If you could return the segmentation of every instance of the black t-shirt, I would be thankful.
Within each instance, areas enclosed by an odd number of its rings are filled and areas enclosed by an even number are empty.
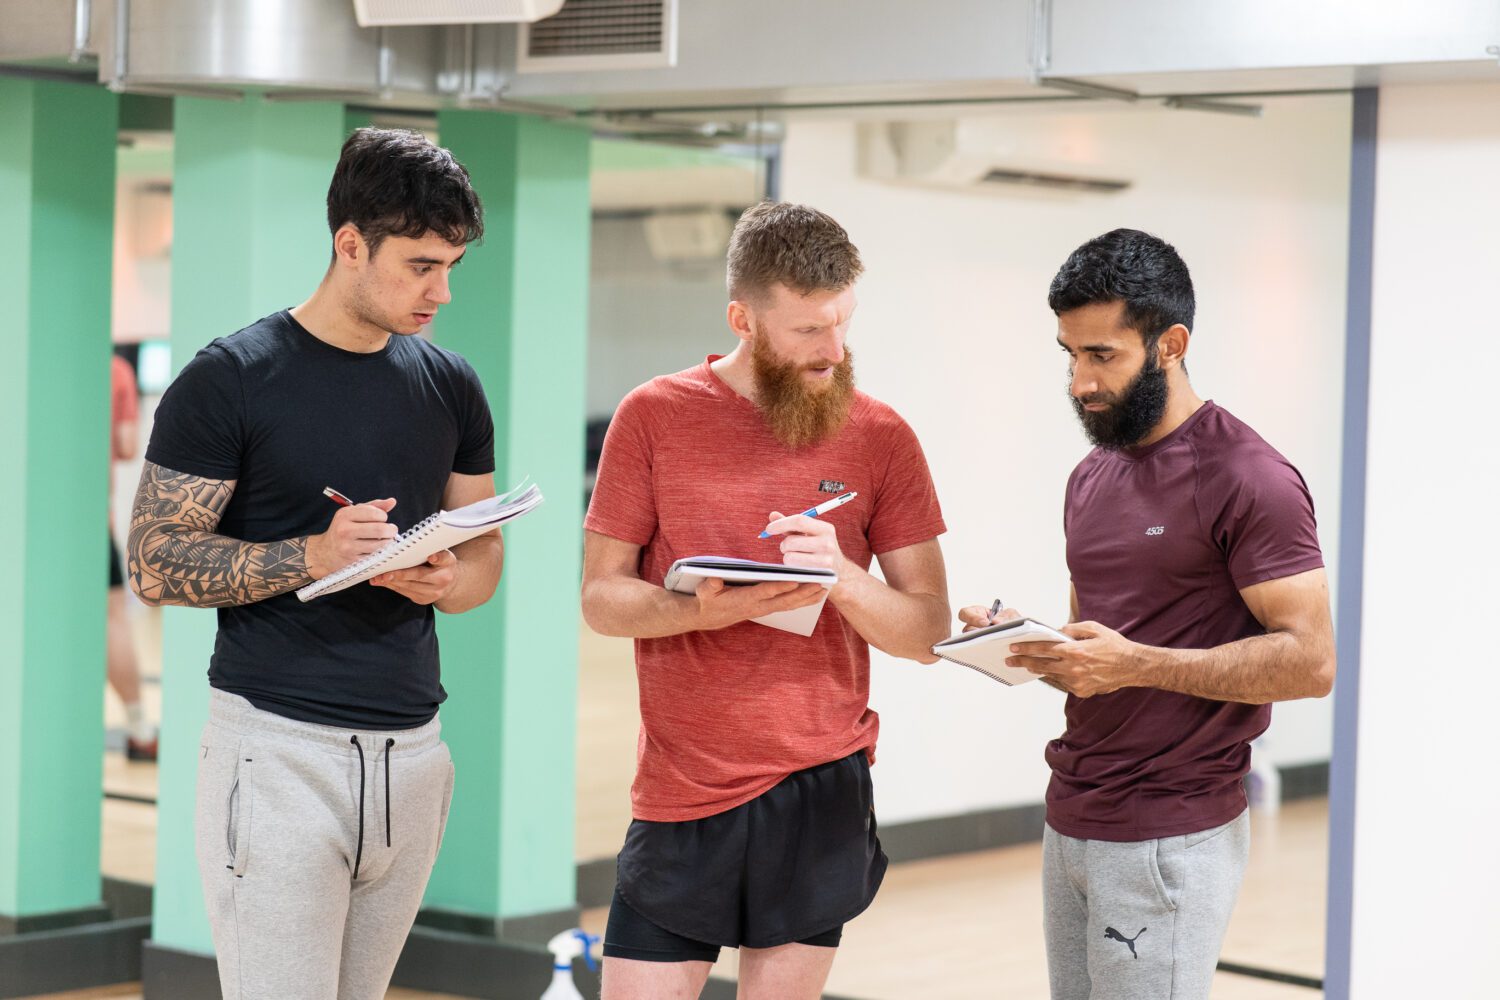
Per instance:
[[[238,481],[216,531],[250,543],[278,540],[323,532],[338,509],[321,491],[328,485],[357,501],[396,497],[390,519],[403,531],[438,509],[450,473],[479,475],[494,472],[492,419],[477,375],[461,357],[415,336],[393,336],[379,353],[351,353],[319,341],[283,310],[202,349],[169,387],[157,410],[146,460],[164,468],[200,477]],[[419,726],[431,719],[446,696],[441,684],[433,611],[389,590],[362,584],[304,604],[291,592],[250,605],[218,609],[219,629],[208,676],[213,687],[243,696],[258,708],[297,720],[349,728],[396,729]]]

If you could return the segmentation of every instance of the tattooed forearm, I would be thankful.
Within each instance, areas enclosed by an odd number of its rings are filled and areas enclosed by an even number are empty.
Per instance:
[[[263,543],[247,543],[215,533],[235,486],[234,481],[213,480],[179,473],[148,462],[145,466],[135,500],[128,543],[127,573],[132,589],[146,604],[215,607],[249,604],[280,594],[310,581],[306,563],[306,537]]]

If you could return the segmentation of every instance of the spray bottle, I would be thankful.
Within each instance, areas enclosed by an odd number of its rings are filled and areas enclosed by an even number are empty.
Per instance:
[[[584,1000],[573,981],[572,974],[572,959],[583,955],[590,971],[597,968],[592,952],[593,945],[599,942],[600,938],[575,928],[558,934],[549,941],[548,950],[553,954],[553,978],[551,984],[539,1000]]]
[[[1266,738],[1261,736],[1251,742],[1251,765],[1247,778],[1247,790],[1250,805],[1269,815],[1274,815],[1278,812],[1282,796],[1280,772],[1270,758]]]

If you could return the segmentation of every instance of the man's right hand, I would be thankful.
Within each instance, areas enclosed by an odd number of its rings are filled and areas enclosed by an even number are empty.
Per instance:
[[[398,533],[396,526],[388,521],[388,513],[396,504],[396,499],[389,498],[340,508],[324,533],[308,536],[306,552],[308,573],[314,581],[328,575],[387,545]]]
[[[965,627],[962,631],[967,632],[992,625],[1011,620],[1019,619],[1023,616],[1013,609],[1005,608],[992,617],[988,606],[967,606],[960,609],[958,617]]]
[[[721,579],[707,578],[700,583],[696,591],[699,609],[699,630],[716,630],[748,620],[779,612],[793,610],[817,603],[827,592],[827,588],[815,583],[765,582],[747,586],[727,586]]]

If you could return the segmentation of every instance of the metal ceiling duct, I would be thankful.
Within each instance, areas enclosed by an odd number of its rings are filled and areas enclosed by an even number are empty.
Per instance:
[[[66,58],[77,46],[76,39],[80,17],[85,27],[88,19],[88,0],[28,0],[0,4],[0,61],[26,62]]]
[[[436,96],[436,84],[444,49],[443,29],[430,27],[359,28],[348,0],[103,0],[95,4],[94,33],[101,80],[120,90],[246,89],[255,88],[377,94],[405,91]],[[117,36],[117,25],[128,26],[123,38]]]
[[[86,51],[99,56],[99,77],[117,89],[220,93],[259,88],[401,108],[492,107],[568,116],[607,115],[620,127],[668,128],[661,112],[675,108],[694,119],[759,116],[764,108],[843,113],[875,106],[1053,101],[1106,96],[1119,99],[1189,98],[1198,110],[1246,113],[1224,96],[1430,80],[1493,79],[1500,40],[1500,4],[1487,0],[1371,4],[1366,0],[1228,0],[1207,6],[1199,0],[943,0],[915,22],[911,0],[758,0],[755,4],[648,0],[569,0],[554,18],[524,32],[517,24],[360,28],[352,0],[0,0],[0,71],[56,74]],[[93,4],[92,33],[79,15]]]
[[[360,26],[389,26],[533,22],[557,13],[565,0],[353,0],[356,18]]]

